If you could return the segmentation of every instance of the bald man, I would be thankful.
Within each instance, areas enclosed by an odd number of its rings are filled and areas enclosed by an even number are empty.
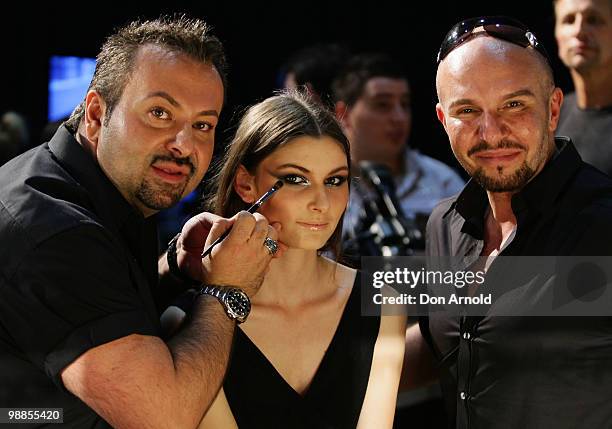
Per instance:
[[[546,53],[535,37],[522,23],[505,17],[484,17],[460,22],[449,32],[439,52],[436,83],[439,102],[436,107],[437,116],[447,132],[454,155],[472,178],[460,194],[443,201],[434,209],[427,227],[427,255],[463,258],[465,267],[472,268],[484,257],[488,257],[485,286],[495,285],[507,256],[612,255],[612,179],[582,161],[569,138],[554,138],[564,95],[555,85]],[[537,257],[504,273],[505,287],[484,315],[469,317],[437,312],[421,318],[418,326],[408,330],[403,385],[414,385],[438,373],[452,428],[554,428],[609,427],[612,423],[612,317],[527,317],[522,314],[536,315],[535,308],[543,308],[557,277],[537,271]],[[492,316],[492,312],[516,317]]]

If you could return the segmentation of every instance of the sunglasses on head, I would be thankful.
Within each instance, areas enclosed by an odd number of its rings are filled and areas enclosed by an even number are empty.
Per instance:
[[[489,16],[468,19],[460,22],[453,26],[444,39],[437,56],[437,65],[452,51],[459,46],[477,35],[483,32],[492,37],[503,40],[527,48],[531,47],[537,51],[550,63],[548,55],[543,45],[539,43],[535,35],[521,22],[511,18],[503,16]]]

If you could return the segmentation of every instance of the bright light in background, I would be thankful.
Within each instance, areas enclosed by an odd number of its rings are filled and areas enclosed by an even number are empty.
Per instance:
[[[70,115],[76,106],[83,100],[95,69],[95,59],[91,58],[70,56],[52,56],[50,59],[50,68],[48,90],[48,121],[55,121],[63,119]]]

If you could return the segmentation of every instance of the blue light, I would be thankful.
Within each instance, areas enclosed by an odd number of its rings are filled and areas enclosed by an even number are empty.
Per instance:
[[[50,59],[50,67],[48,89],[48,121],[54,121],[61,120],[69,115],[79,103],[83,100],[88,88],[95,69],[95,59],[91,58],[70,56],[52,56]]]

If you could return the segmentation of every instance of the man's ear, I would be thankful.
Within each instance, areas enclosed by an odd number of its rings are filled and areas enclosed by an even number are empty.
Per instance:
[[[235,176],[233,185],[236,192],[241,198],[245,203],[254,203],[257,198],[257,192],[255,188],[254,178],[242,164],[239,166]]]
[[[334,108],[336,119],[339,121],[343,128],[347,128],[349,121],[348,122],[349,109],[347,104],[343,101],[336,101]]]
[[[437,103],[436,106],[436,114],[438,119],[445,129],[446,131],[446,119],[441,103]]]
[[[554,132],[557,128],[560,116],[560,112],[564,97],[562,90],[557,87],[553,90],[549,102],[549,131]]]
[[[95,90],[89,90],[85,99],[85,113],[84,111],[85,128],[84,132],[87,139],[94,146],[94,150],[97,146],[106,111],[106,105],[99,93]]]

